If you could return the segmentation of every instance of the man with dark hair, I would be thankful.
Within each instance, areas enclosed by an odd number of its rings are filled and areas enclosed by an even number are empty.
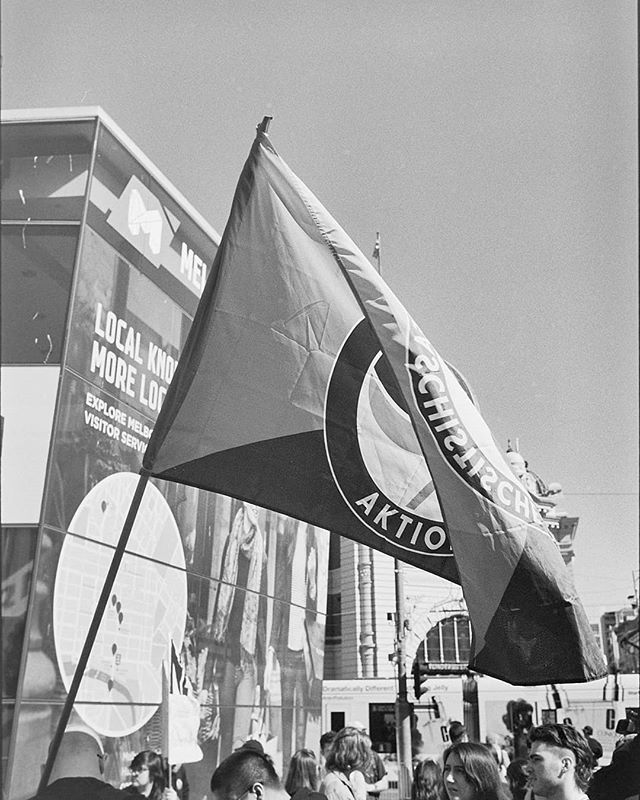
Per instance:
[[[269,756],[253,749],[241,748],[235,751],[222,762],[213,773],[210,785],[212,793],[212,800],[266,800],[289,800],[289,795],[284,789],[276,772],[273,762]]]
[[[459,721],[452,721],[449,726],[449,738],[452,745],[461,742],[469,742],[467,731],[463,724]]]
[[[560,724],[547,724],[532,729],[529,735],[530,749],[529,757],[530,785],[535,795],[552,800],[587,800],[586,790],[590,782],[593,765],[593,757],[588,743],[584,735],[571,726]]]
[[[321,735],[319,742],[320,746],[320,751],[325,757],[334,740],[336,736],[336,731],[327,731]]]
[[[327,756],[336,737],[336,731],[327,731],[321,735],[319,742],[320,746],[320,773],[323,778],[326,771],[325,765]]]

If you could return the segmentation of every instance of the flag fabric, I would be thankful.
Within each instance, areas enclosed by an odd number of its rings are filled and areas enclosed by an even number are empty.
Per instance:
[[[471,668],[520,685],[591,680],[603,674],[604,664],[560,553],[523,483],[514,475],[465,388],[360,250],[276,152],[265,132],[260,129],[238,183],[229,219],[175,375],[145,453],[143,468],[154,476],[228,494],[339,533],[462,585],[473,629]]]
[[[378,271],[380,271],[379,267],[380,267],[381,254],[380,245],[380,236],[379,231],[376,236],[376,239],[372,254],[372,258],[376,260],[378,264]]]

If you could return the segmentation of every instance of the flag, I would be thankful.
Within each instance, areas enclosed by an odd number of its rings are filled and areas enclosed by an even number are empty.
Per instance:
[[[462,585],[473,628],[471,668],[520,685],[591,680],[602,674],[603,662],[560,552],[524,485],[515,477],[465,388],[367,259],[298,177],[284,164],[264,131],[259,130],[236,189],[230,216],[175,375],[145,453],[143,469],[157,477],[227,494],[337,532]]]
[[[372,258],[376,260],[378,265],[378,272],[380,272],[380,262],[381,258],[380,241],[380,235],[377,231],[376,238],[374,248],[372,254]]]

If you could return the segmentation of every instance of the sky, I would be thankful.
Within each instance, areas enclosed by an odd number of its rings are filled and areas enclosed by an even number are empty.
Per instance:
[[[273,115],[269,135],[278,152],[368,256],[380,230],[383,276],[443,357],[458,367],[471,384],[496,441],[505,449],[509,438],[544,481],[564,486],[563,510],[580,517],[573,568],[578,592],[590,618],[626,604],[638,581],[638,274],[637,16],[632,0],[399,0],[393,4],[379,0],[271,0],[201,0],[175,1],[2,0],[2,108],[101,106],[217,230],[223,231],[238,177],[262,117]]]

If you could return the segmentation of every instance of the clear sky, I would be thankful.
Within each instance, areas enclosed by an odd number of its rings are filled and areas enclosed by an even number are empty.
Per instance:
[[[521,452],[541,478],[563,484],[567,512],[580,516],[574,570],[579,593],[590,616],[624,605],[638,575],[638,292],[637,25],[636,4],[630,0],[397,0],[295,0],[186,0],[109,0],[2,0],[2,107],[7,108],[101,105],[216,229],[223,230],[238,177],[261,117],[273,114],[270,136],[279,153],[369,256],[378,230],[382,233],[382,274],[436,347],[467,376],[499,445],[518,438]]]

